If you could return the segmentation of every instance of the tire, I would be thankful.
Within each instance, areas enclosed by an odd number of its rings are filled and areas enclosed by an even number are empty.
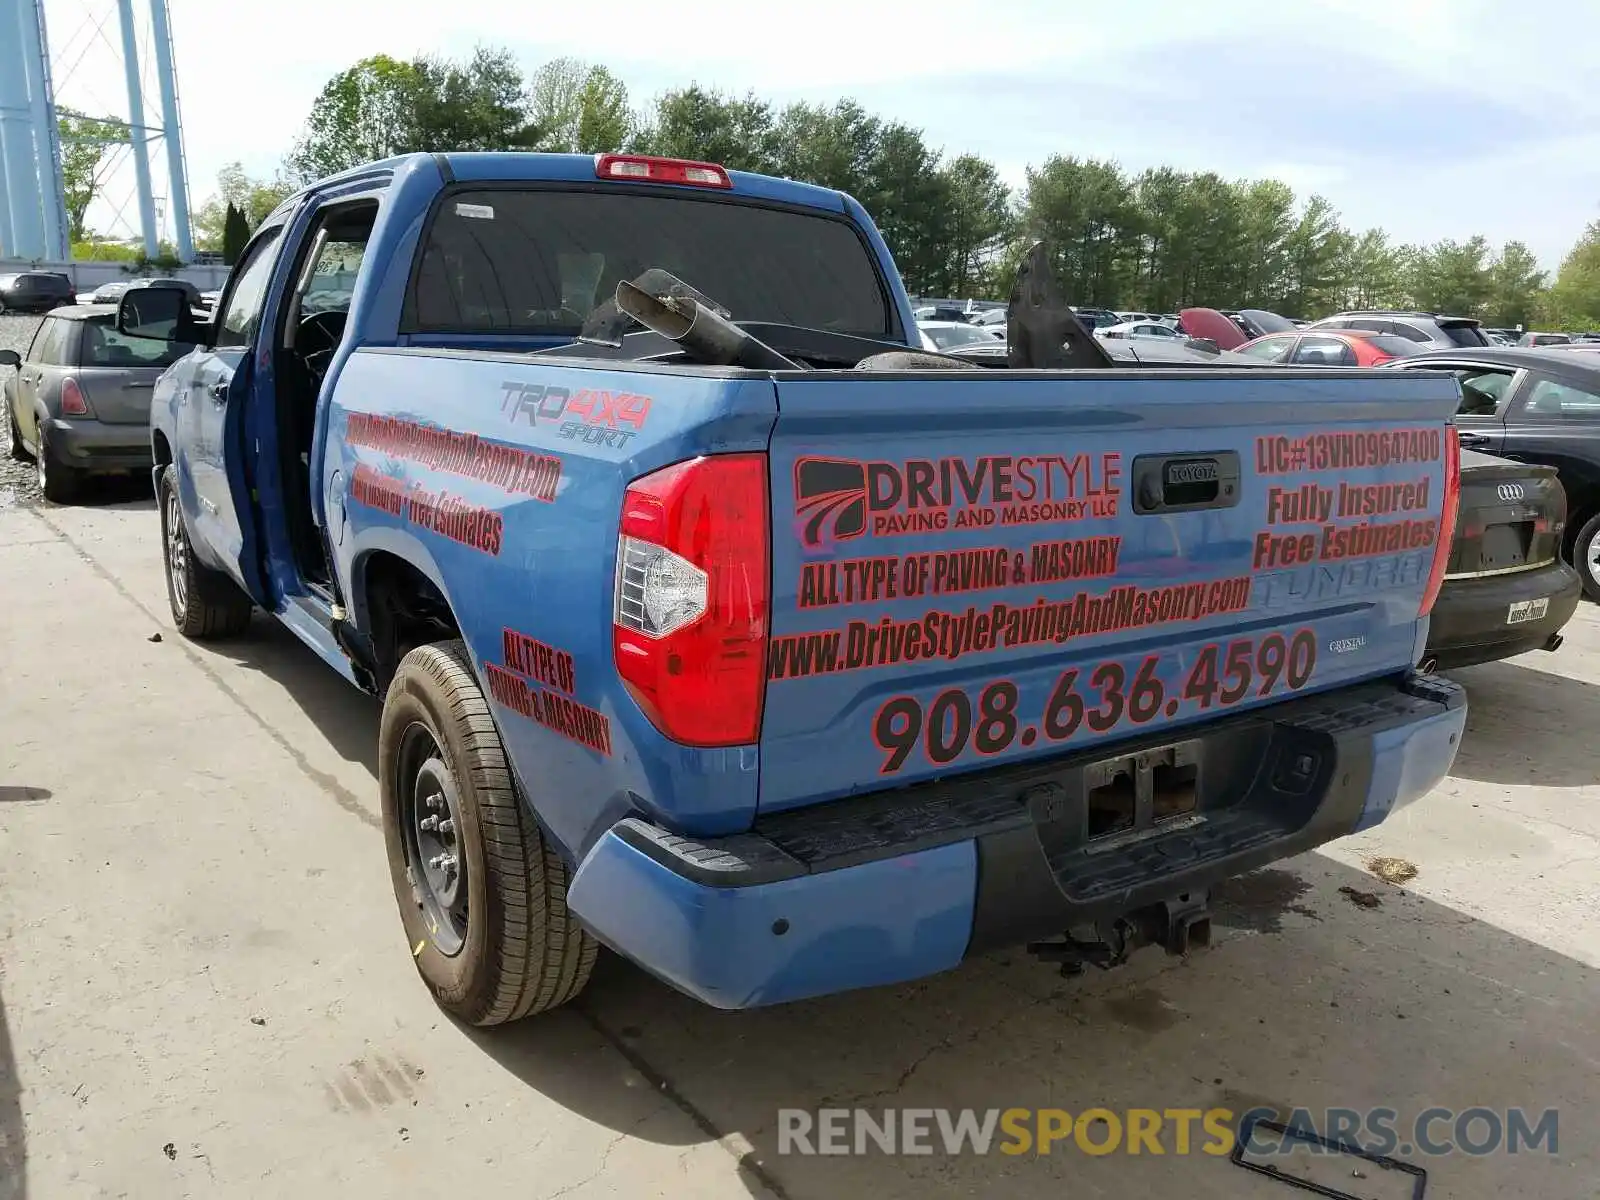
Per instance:
[[[82,488],[83,472],[63,465],[54,460],[50,449],[48,434],[41,420],[38,435],[38,449],[34,459],[36,477],[43,497],[48,502],[56,504],[68,504],[76,498]]]
[[[569,869],[542,833],[517,790],[486,701],[460,640],[419,646],[404,657],[388,687],[379,729],[379,779],[383,825],[393,887],[415,967],[443,1010],[475,1026],[493,1026],[552,1009],[575,998],[587,984],[599,947],[566,908]],[[428,819],[446,811],[454,825],[449,837],[423,828]],[[449,855],[454,869],[437,861]]]
[[[175,627],[186,637],[199,642],[239,635],[248,625],[254,604],[229,577],[204,565],[195,556],[178,499],[177,468],[169,464],[162,473],[157,497],[162,517],[162,540],[164,565],[170,609]]]
[[[1600,513],[1596,513],[1581,527],[1574,540],[1572,558],[1574,568],[1580,577],[1584,593],[1591,601],[1600,602],[1600,546]]]
[[[11,461],[22,463],[32,462],[32,458],[24,447],[13,407],[14,401],[12,395],[6,394],[4,400],[6,422],[9,441],[8,454]]]

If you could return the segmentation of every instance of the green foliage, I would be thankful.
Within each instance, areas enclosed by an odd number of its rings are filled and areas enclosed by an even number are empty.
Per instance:
[[[288,196],[295,190],[295,186],[283,173],[271,180],[252,178],[245,173],[240,163],[235,162],[224,167],[218,172],[216,193],[194,213],[192,220],[194,240],[199,249],[226,252],[227,209],[231,206],[243,216],[245,237]]]
[[[537,148],[538,130],[530,121],[523,73],[509,51],[479,47],[464,63],[430,55],[403,62],[385,55],[369,56],[329,81],[314,102],[301,137],[288,159],[291,170],[308,181],[401,153]]]
[[[1294,317],[1316,317],[1344,307],[1418,307],[1480,317],[1490,324],[1600,325],[1600,222],[1592,225],[1551,288],[1527,246],[1511,241],[1495,253],[1483,237],[1418,246],[1394,246],[1381,228],[1353,234],[1325,197],[1298,198],[1285,183],[1158,167],[1130,176],[1116,163],[1058,154],[1031,168],[1015,195],[990,162],[973,154],[949,157],[910,126],[877,117],[852,100],[777,108],[754,94],[732,95],[695,84],[667,91],[636,112],[625,84],[606,67],[559,57],[525,76],[508,51],[480,48],[467,60],[366,58],[330,80],[316,100],[290,160],[293,173],[310,179],[406,151],[537,149],[589,153],[619,150],[717,162],[733,169],[775,174],[847,192],[861,202],[877,223],[912,294],[1005,298],[1017,259],[1031,240],[1046,240],[1070,296],[1079,303],[1168,313],[1193,305],[1266,308]],[[230,201],[254,224],[262,216],[236,187],[196,215],[202,244],[220,245]]]
[[[243,212],[230,201],[227,205],[223,228],[221,252],[224,263],[231,266],[236,263],[249,238],[251,230],[248,220]]]
[[[123,273],[135,276],[158,274],[166,274],[176,270],[184,265],[171,245],[165,242],[161,243],[155,256],[150,256],[141,248],[136,250],[132,258],[121,267]]]
[[[94,236],[86,240],[74,241],[70,247],[73,260],[101,262],[133,262],[142,252],[134,246],[121,242],[100,240]]]
[[[126,127],[117,122],[91,118],[70,110],[60,109],[58,113],[58,132],[61,149],[61,164],[65,204],[69,228],[69,240],[75,243],[85,240],[87,212],[112,166],[109,153],[114,144],[128,141]]]
[[[534,73],[529,89],[529,109],[532,125],[539,131],[538,148],[548,151],[594,153],[621,151],[634,135],[635,123],[626,86],[604,66],[590,66],[570,58],[559,58],[547,63]]]
[[[1589,224],[1576,244],[1563,261],[1555,281],[1543,301],[1539,319],[1545,328],[1585,330],[1600,329],[1600,220]]]

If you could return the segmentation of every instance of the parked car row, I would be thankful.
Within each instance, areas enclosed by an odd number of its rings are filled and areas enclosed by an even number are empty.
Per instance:
[[[1600,356],[1575,353],[1576,347],[1530,349],[1493,346],[1473,319],[1412,312],[1350,312],[1302,324],[1259,309],[1230,314],[1208,309],[1187,309],[1184,325],[1209,341],[1154,331],[1154,322],[1133,322],[1094,329],[1097,341],[1115,363],[1141,367],[1205,365],[1318,368],[1365,367],[1446,370],[1456,373],[1463,397],[1456,424],[1463,449],[1461,500],[1446,578],[1433,618],[1427,653],[1439,668],[1454,668],[1561,645],[1561,633],[1583,593],[1600,601]],[[1006,366],[1005,325],[993,324],[1000,337],[985,338],[982,327],[947,322],[924,345],[983,366]],[[1202,349],[1218,342],[1234,342],[1236,349]],[[1243,341],[1246,328],[1264,332]]]

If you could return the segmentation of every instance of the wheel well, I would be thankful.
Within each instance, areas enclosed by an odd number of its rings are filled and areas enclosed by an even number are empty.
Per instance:
[[[419,645],[461,637],[460,627],[446,598],[427,576],[407,560],[386,551],[374,551],[365,558],[362,575],[367,632],[371,639],[373,681],[378,695],[382,696],[404,655]]]
[[[1568,496],[1568,516],[1563,538],[1563,552],[1570,559],[1573,554],[1578,534],[1589,520],[1593,518],[1600,509],[1600,488],[1591,487]]]
[[[152,449],[155,467],[163,468],[171,463],[173,459],[170,445],[164,433],[157,429],[152,435]]]

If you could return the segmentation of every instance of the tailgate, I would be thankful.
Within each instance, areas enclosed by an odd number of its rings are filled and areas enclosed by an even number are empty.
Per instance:
[[[771,645],[762,739],[760,806],[769,811],[970,769],[1070,752],[1408,668],[1421,648],[1418,609],[1433,565],[1443,501],[1447,424],[1459,396],[1452,378],[1384,371],[1229,372],[1055,375],[985,372],[779,380],[779,416],[770,447],[773,524]]]

